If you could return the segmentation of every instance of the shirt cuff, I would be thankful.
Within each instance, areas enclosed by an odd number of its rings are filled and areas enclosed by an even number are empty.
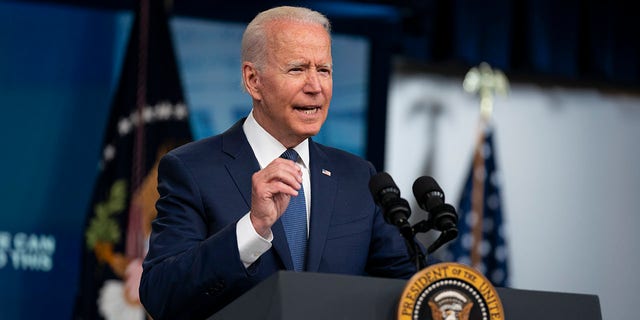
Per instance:
[[[247,269],[252,264],[263,254],[270,249],[272,245],[271,242],[273,239],[273,235],[270,230],[267,238],[264,238],[257,233],[250,220],[250,213],[248,213],[240,219],[236,225],[237,243],[241,260]]]

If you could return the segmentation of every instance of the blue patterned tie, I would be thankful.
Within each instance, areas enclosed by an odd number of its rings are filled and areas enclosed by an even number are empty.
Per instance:
[[[291,197],[287,208],[281,217],[289,247],[295,271],[303,271],[304,269],[307,244],[307,217],[304,190],[302,186],[298,192],[298,196]],[[294,149],[287,149],[280,157],[297,162],[299,156]]]

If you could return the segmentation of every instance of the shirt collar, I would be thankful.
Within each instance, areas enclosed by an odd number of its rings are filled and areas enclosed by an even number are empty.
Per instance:
[[[249,114],[243,125],[243,130],[252,149],[258,161],[261,168],[265,167],[275,159],[279,157],[286,149],[283,145],[270,134],[265,129],[259,125],[253,116],[253,109]],[[293,148],[299,154],[301,163],[299,162],[303,167],[308,169],[309,159],[309,139],[306,139]]]

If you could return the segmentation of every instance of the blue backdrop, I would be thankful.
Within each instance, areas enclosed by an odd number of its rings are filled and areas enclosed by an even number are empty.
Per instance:
[[[116,17],[110,13],[55,6],[0,3],[0,96],[2,107],[0,130],[2,153],[0,160],[0,199],[2,206],[0,220],[0,319],[69,318],[77,277],[82,223],[92,188],[97,159],[115,75],[117,44],[123,41],[116,36]]]

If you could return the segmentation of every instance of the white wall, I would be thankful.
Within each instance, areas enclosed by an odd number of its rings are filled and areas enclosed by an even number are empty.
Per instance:
[[[594,89],[544,88],[531,84],[512,84],[509,96],[504,98],[496,97],[493,117],[498,168],[502,175],[502,195],[509,250],[512,288],[594,294],[599,296],[604,319],[630,319],[638,317],[635,310],[640,303],[640,278],[637,274],[640,268],[640,182],[640,97],[600,92]],[[421,175],[432,175],[445,191],[447,203],[456,204],[469,168],[479,117],[478,98],[463,91],[461,78],[451,78],[427,74],[396,74],[391,81],[388,116],[386,171],[392,175],[407,200],[414,201],[411,189],[414,180]],[[412,219],[424,219],[423,213],[414,205]],[[431,171],[424,171],[429,156],[434,158]]]

